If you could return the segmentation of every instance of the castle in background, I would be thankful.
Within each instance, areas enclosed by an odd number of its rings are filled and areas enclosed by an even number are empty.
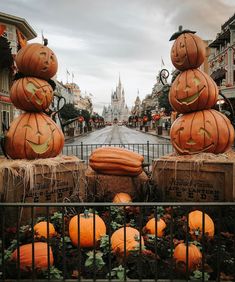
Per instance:
[[[125,93],[121,83],[120,76],[119,77],[119,81],[115,91],[111,93],[111,105],[107,106],[109,107],[104,106],[102,115],[104,118],[105,122],[122,121],[128,121],[129,114],[129,110],[126,104],[125,103]]]

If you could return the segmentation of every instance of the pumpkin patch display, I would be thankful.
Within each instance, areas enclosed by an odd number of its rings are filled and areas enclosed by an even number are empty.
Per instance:
[[[79,232],[79,241],[80,247],[86,247],[86,248],[95,246],[94,245],[94,241],[95,243],[103,237],[106,233],[106,227],[104,222],[100,216],[96,215],[95,216],[95,220],[93,213],[88,213],[90,212],[86,211],[82,214],[80,214],[79,221],[79,228],[78,225],[78,217],[77,215],[71,218],[70,222],[69,223],[69,235],[73,245],[78,246],[78,230]],[[95,228],[95,234],[94,231],[94,226]]]
[[[25,111],[39,112],[44,110],[48,108],[52,101],[53,97],[53,89],[47,81],[34,77],[25,77],[14,81],[14,82],[11,88],[10,95],[11,100],[14,105],[18,108]]]
[[[57,233],[56,232],[54,227],[52,223],[49,222],[48,226],[50,227],[48,228],[47,227],[47,222],[45,221],[41,221],[43,222],[40,222],[34,225],[34,230],[35,236],[41,238],[39,237],[43,237],[47,238],[47,229],[48,229],[48,233],[50,238],[54,236],[56,236]]]
[[[216,84],[212,78],[205,73],[197,69],[191,69],[180,73],[174,81],[170,89],[169,98],[170,103],[174,110],[180,113],[184,113],[196,111],[210,108],[214,106],[218,98],[218,88]]]
[[[51,247],[49,247],[49,256],[48,255],[48,248],[47,243],[41,242],[35,242],[34,245],[34,268],[40,270],[44,270],[48,268],[48,264],[53,265],[54,261],[53,255]],[[32,243],[28,243],[30,244],[26,244],[19,247],[19,253],[20,269],[25,271],[32,270],[33,257],[32,254]],[[16,249],[12,254],[12,259],[13,261],[17,261],[18,257],[18,249]]]
[[[189,213],[189,217],[188,221],[189,223],[190,233],[193,235],[199,236],[201,237],[203,233],[203,214],[201,211],[197,210],[196,210]],[[214,223],[210,216],[205,213],[204,214],[204,234],[210,237],[212,237],[214,236],[215,226],[214,228]]]
[[[16,56],[16,64],[20,72],[28,76],[33,76],[47,80],[51,78],[56,74],[58,66],[58,64],[56,56],[52,50],[46,46],[43,45],[38,43],[31,43],[33,44],[28,44],[24,47],[20,49]]]
[[[134,228],[130,227],[126,227],[124,232],[124,228],[125,227],[122,227],[114,232],[111,237],[111,241],[112,251],[119,254],[123,255],[124,253],[125,248],[126,250],[126,254],[127,254],[132,250],[138,250],[140,246],[140,234],[138,230]],[[142,235],[141,237],[141,247],[143,250],[144,246],[144,241]],[[125,244],[124,241],[124,233],[125,231],[126,233]]]
[[[182,72],[177,76],[172,85],[169,94],[169,100],[174,110],[184,115],[175,120],[171,128],[170,134],[172,145],[179,154],[196,154],[204,152],[218,154],[228,151],[232,146],[234,139],[234,129],[231,123],[227,117],[219,112],[211,109],[216,103],[218,98],[218,88],[215,82],[205,73],[197,69],[203,62],[205,58],[205,47],[203,41],[191,31],[183,31],[180,28],[179,32],[175,33],[170,40],[176,39],[172,47],[171,54],[171,59],[174,66]]]
[[[233,143],[234,139],[234,130],[229,120],[226,116],[215,110],[208,110],[200,111],[182,115],[182,116],[176,119],[171,128],[170,133],[171,140],[172,144],[176,151],[180,154],[194,154],[204,152],[212,153],[216,154],[223,153],[230,149]]]
[[[114,196],[113,201],[113,203],[127,203],[132,202],[132,200],[131,196],[127,193],[119,192],[121,193],[118,193]]]
[[[32,159],[45,158],[56,157],[62,151],[64,144],[64,136],[62,132],[55,122],[49,117],[43,113],[23,113],[11,123],[10,128],[6,134],[5,147],[6,154],[13,159]]]
[[[200,251],[197,246],[191,243],[191,244],[188,245],[188,267],[189,271],[192,271],[198,268],[200,265],[202,257],[202,255]],[[181,270],[186,271],[187,249],[187,247],[185,243],[179,243],[175,248],[173,256],[176,261],[176,265],[177,269]]]
[[[142,171],[142,165],[144,158],[140,155],[136,153],[123,148],[109,147],[102,147],[94,150],[90,156],[89,160],[89,164],[93,170],[103,174],[112,175],[118,175],[123,176],[121,175],[135,176],[139,175]]]
[[[164,234],[164,229],[166,228],[166,224],[164,220],[163,219],[159,219],[156,224],[156,219],[154,218],[150,219],[146,224],[145,229],[148,234],[150,234],[155,235],[155,233],[157,237],[162,237]],[[154,230],[156,230],[156,229],[155,225],[156,226],[157,224],[157,231]]]
[[[205,44],[202,39],[198,36],[193,33],[196,33],[191,31],[187,30],[189,31],[184,31],[178,32],[177,37],[171,49],[171,59],[174,66],[181,71],[189,69],[197,68],[204,62],[206,53]]]

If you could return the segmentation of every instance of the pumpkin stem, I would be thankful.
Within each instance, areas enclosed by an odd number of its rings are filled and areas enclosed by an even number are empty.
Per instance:
[[[195,31],[187,30],[183,30],[183,27],[184,26],[180,25],[177,32],[174,33],[169,40],[170,41],[175,40],[182,34],[187,33],[191,33],[193,34],[197,32]]]
[[[43,45],[46,46],[48,45],[48,39],[47,38],[43,38]]]
[[[89,210],[85,209],[83,214],[84,218],[89,218],[90,216]]]

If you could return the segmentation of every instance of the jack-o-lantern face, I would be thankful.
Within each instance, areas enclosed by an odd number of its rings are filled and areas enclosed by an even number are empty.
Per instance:
[[[6,153],[13,159],[29,159],[46,158],[53,157],[57,156],[61,152],[64,145],[64,136],[62,132],[51,118],[46,115],[42,113],[24,113],[17,118],[11,123],[9,131],[7,132],[5,146]]]
[[[188,70],[181,73],[177,76],[171,87],[169,95],[169,99],[170,103],[174,110],[180,113],[184,113],[206,109],[208,109],[214,106],[218,98],[218,88],[216,84],[212,78],[211,78],[205,73],[197,69],[191,69],[193,70]]]
[[[52,50],[48,48],[48,47],[38,43],[33,43],[27,45],[21,49],[20,50],[17,54],[16,57],[16,63],[19,70],[21,72],[26,75],[33,76],[45,79],[49,79],[55,75],[57,71],[58,65],[57,59],[55,55]]]
[[[18,108],[22,110],[35,112],[42,111],[48,108],[52,100],[53,96],[53,89],[47,81],[33,77],[25,77],[15,81],[12,86],[10,95],[12,103]]]
[[[171,59],[174,66],[178,69],[182,71],[189,69],[196,68],[198,68],[204,61],[206,52],[205,45],[201,38],[196,35],[192,33],[183,33],[176,39],[172,47],[171,52]]]
[[[223,153],[230,149],[234,141],[234,131],[233,127],[227,117],[215,110],[203,110],[205,111],[200,111],[183,115],[177,119],[176,119],[171,128],[170,135],[172,144],[176,150],[180,154],[194,154],[204,152],[208,152],[216,154]]]

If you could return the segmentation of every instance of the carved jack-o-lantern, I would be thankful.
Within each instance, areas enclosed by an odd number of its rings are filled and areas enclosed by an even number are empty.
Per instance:
[[[51,118],[46,115],[42,113],[23,113],[11,123],[10,128],[6,135],[5,148],[6,154],[13,159],[29,159],[46,158],[53,157],[57,156],[61,152],[64,145],[64,136],[62,132]]]
[[[196,35],[190,32],[186,33],[184,33],[179,36],[175,41],[172,47],[171,52],[171,59],[174,66],[178,69],[182,71],[193,68],[197,68],[202,64],[205,59],[206,49],[205,50],[205,45],[202,39]]]
[[[49,48],[48,47],[38,43],[31,43],[33,44],[29,44],[24,47],[17,53],[16,58],[16,63],[19,70],[21,72],[26,75],[33,76],[45,79],[49,79],[55,75],[57,71],[58,66],[57,59],[53,51]]]
[[[22,110],[35,112],[42,111],[48,108],[52,100],[53,96],[53,89],[47,81],[38,78],[32,77],[25,77],[15,81],[12,86],[10,95],[12,103],[18,108]]]
[[[197,69],[190,69],[179,74],[173,83],[170,89],[169,98],[170,103],[174,110],[180,113],[183,113],[212,108],[216,102],[218,98],[218,89],[216,84],[212,78],[211,78],[205,73]]]
[[[204,152],[219,154],[219,153],[223,153],[229,149],[233,143],[234,139],[234,130],[232,125],[228,118],[219,112],[215,110],[203,110],[205,111],[200,111],[183,115],[177,119],[176,119],[171,128],[170,135],[172,144],[176,150],[180,154],[194,154]]]

